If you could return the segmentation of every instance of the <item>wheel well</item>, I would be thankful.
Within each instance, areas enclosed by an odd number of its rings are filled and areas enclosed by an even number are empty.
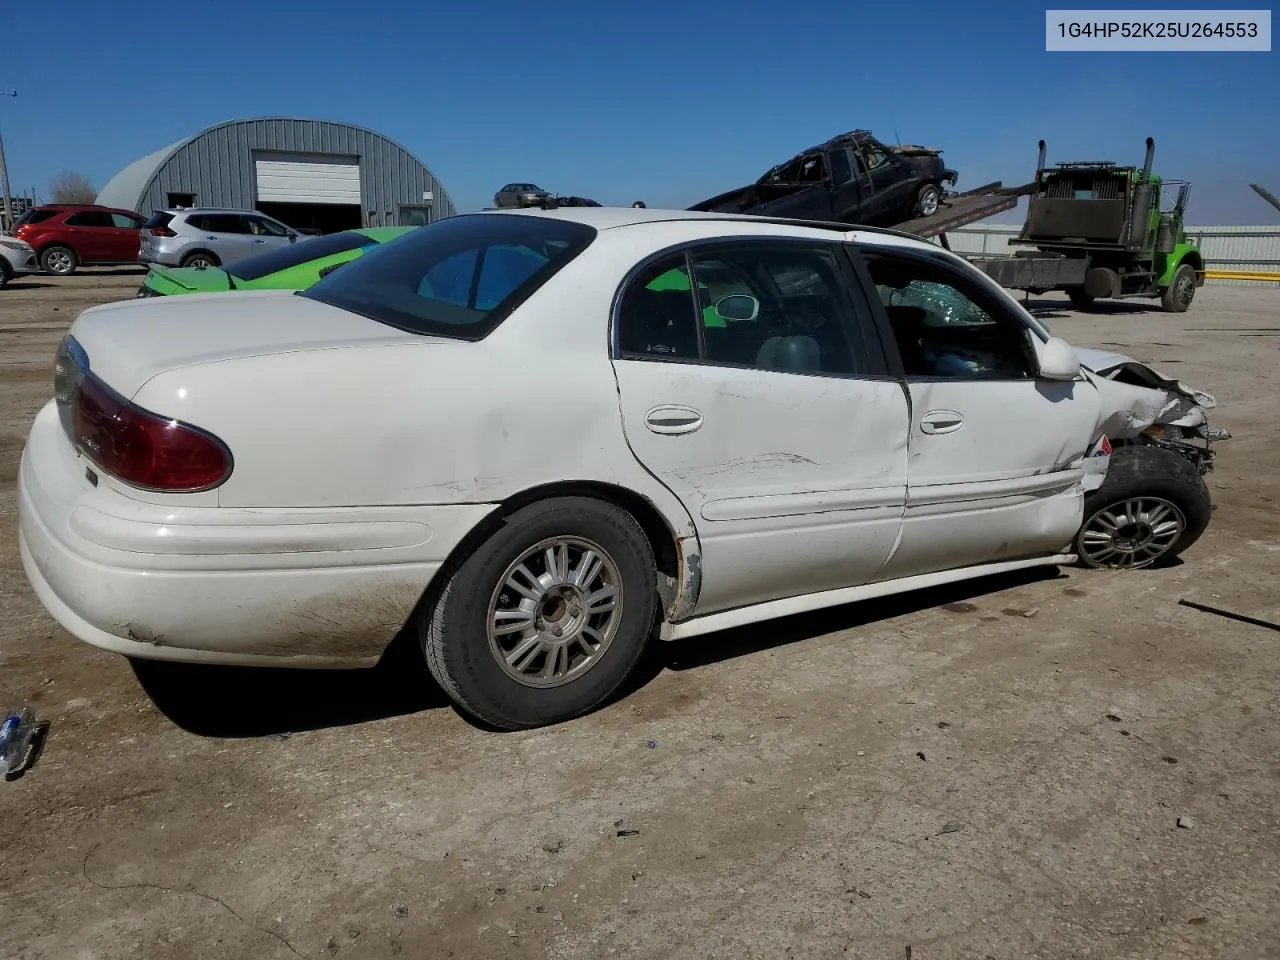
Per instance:
[[[657,508],[646,498],[634,492],[612,484],[595,481],[563,481],[531,488],[506,499],[464,536],[449,554],[439,571],[431,580],[409,616],[406,626],[412,625],[423,612],[432,610],[447,578],[446,572],[461,563],[498,529],[505,519],[517,510],[538,501],[561,497],[587,497],[608,502],[630,513],[640,526],[653,551],[656,567],[661,575],[659,588],[664,608],[670,608],[679,587],[681,575],[676,535]],[[661,583],[663,577],[668,578],[669,587],[664,588]]]
[[[515,495],[502,503],[500,515],[505,516],[536,501],[557,497],[578,496],[603,500],[629,512],[641,527],[653,551],[657,571],[673,579],[678,577],[678,559],[675,534],[655,506],[640,494],[612,484],[592,481],[566,481],[533,488]]]
[[[1179,266],[1186,264],[1192,266],[1195,270],[1199,271],[1204,269],[1203,259],[1200,253],[1196,251],[1189,251],[1180,262]]]
[[[211,251],[201,248],[184,252],[179,261],[180,263],[184,262],[197,255],[203,255],[210,258],[214,265],[220,265],[221,261],[219,257]]]

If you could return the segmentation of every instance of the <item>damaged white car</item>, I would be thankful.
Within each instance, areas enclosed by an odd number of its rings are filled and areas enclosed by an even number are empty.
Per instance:
[[[411,629],[435,678],[463,711],[512,729],[565,720],[597,707],[621,685],[653,636],[678,640],[753,621],[1044,563],[1140,566],[1181,553],[1208,523],[1206,398],[1127,361],[1081,354],[1049,333],[981,272],[937,246],[892,232],[651,209],[570,208],[461,215],[412,231],[301,292],[241,292],[114,303],[81,313],[58,353],[54,399],[36,417],[20,467],[20,545],[27,576],[49,612],[80,640],[135,658],[288,666],[373,664],[400,630]]]

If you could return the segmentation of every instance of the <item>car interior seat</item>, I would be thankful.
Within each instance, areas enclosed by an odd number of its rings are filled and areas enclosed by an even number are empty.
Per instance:
[[[758,351],[755,364],[758,368],[788,371],[808,371],[817,372],[822,370],[820,343],[813,337],[793,335],[771,337],[765,341]]]

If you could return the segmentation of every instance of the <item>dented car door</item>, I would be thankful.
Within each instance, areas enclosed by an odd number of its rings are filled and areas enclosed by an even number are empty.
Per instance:
[[[621,292],[615,312],[613,357],[625,434],[637,459],[684,503],[695,523],[701,547],[702,574],[699,613],[868,582],[878,576],[898,537],[906,498],[908,409],[901,384],[887,374],[877,341],[867,337],[868,306],[854,293],[848,262],[837,244],[795,238],[743,243],[723,241],[666,254],[641,269]]]
[[[885,567],[884,577],[903,577],[973,564],[997,562],[1059,552],[1068,547],[1082,520],[1084,460],[1103,420],[1098,390],[1086,377],[1071,381],[1041,379],[1029,330],[1017,311],[981,277],[968,275],[942,257],[885,246],[858,254],[889,339],[897,349],[911,406],[907,507],[900,545]]]

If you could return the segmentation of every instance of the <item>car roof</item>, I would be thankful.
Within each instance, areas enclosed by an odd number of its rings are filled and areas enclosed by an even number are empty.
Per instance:
[[[207,213],[224,214],[245,214],[275,218],[256,210],[240,208],[194,207],[173,207],[162,210],[161,212],[175,214]]]
[[[600,231],[621,229],[646,224],[679,222],[692,223],[754,224],[762,227],[781,226],[813,230],[817,234],[834,234],[846,239],[939,251],[939,246],[915,235],[887,228],[857,226],[840,223],[738,214],[671,209],[600,206],[596,207],[554,207],[546,209],[536,207],[513,210],[494,210],[475,215],[500,216],[538,216],[581,223]]]

